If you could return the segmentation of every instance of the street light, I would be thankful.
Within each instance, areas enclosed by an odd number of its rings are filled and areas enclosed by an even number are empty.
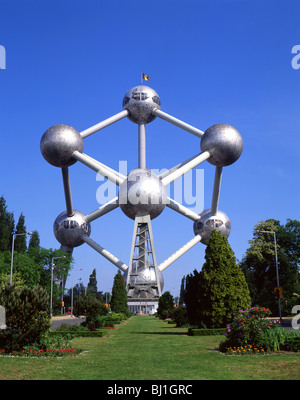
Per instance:
[[[81,271],[84,269],[78,269],[76,270],[72,270],[72,276],[71,274],[72,278],[72,283],[71,298],[71,317],[73,317],[73,272],[76,271]]]
[[[266,233],[272,233],[274,236],[275,254],[275,261],[276,269],[277,287],[279,287],[280,286],[279,281],[278,264],[277,250],[276,237],[276,233],[273,231],[263,231],[257,230],[257,232]],[[280,321],[282,321],[281,305],[280,296],[278,297],[278,301],[279,313]]]
[[[12,241],[12,247],[11,264],[10,280],[10,284],[12,284],[12,279],[13,267],[13,263],[14,247],[14,243],[16,236],[25,235],[32,235],[32,232],[27,232],[29,233],[24,232],[26,233],[13,233],[12,236],[13,236]]]
[[[54,259],[65,258],[67,257],[65,256],[62,256],[58,257],[53,257],[51,263],[51,286],[50,303],[50,314],[52,318],[52,303],[53,299],[52,301],[53,293],[53,277],[54,263]]]

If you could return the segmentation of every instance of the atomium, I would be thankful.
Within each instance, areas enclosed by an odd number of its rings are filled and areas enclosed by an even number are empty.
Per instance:
[[[52,126],[43,134],[40,146],[43,157],[52,165],[61,167],[66,204],[66,209],[54,221],[54,233],[63,250],[72,252],[73,248],[86,243],[122,271],[126,285],[130,307],[156,301],[156,306],[163,289],[164,283],[162,272],[199,242],[207,245],[213,230],[217,230],[228,238],[231,230],[231,224],[227,215],[218,209],[223,168],[230,165],[238,160],[243,150],[243,139],[238,130],[229,124],[216,124],[202,131],[162,111],[160,98],[152,88],[142,84],[129,89],[123,99],[123,111],[81,132],[71,126],[62,124]],[[138,126],[138,165],[126,176],[83,153],[83,139],[126,117]],[[146,165],[146,125],[157,117],[174,125],[195,136],[201,148],[200,153],[158,175],[154,174]],[[77,161],[95,171],[119,186],[119,192],[117,196],[89,214],[73,209],[68,168]],[[197,214],[167,195],[167,186],[205,161],[215,166],[215,176],[211,207]],[[126,216],[134,221],[134,227],[130,254],[129,265],[123,262],[91,238],[91,222],[119,207]],[[166,206],[185,217],[193,221],[194,237],[161,263],[157,262],[153,238],[151,221],[162,213]]]

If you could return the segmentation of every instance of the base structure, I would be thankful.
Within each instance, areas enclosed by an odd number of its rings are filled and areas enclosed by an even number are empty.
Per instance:
[[[158,301],[163,288],[163,279],[161,271],[158,268],[155,252],[153,238],[150,216],[146,215],[147,216],[136,216],[135,220],[129,264],[128,268],[124,274],[124,279],[126,283],[128,298],[128,305],[132,313],[154,313],[158,306]]]
[[[131,313],[136,314],[153,314],[157,311],[158,305],[158,300],[156,301],[146,300],[148,301],[143,301],[136,299],[138,300],[133,301],[133,300],[128,301],[128,307]]]

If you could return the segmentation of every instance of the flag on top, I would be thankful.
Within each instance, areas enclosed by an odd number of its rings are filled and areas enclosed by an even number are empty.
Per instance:
[[[144,74],[145,73],[142,73],[142,77],[145,81],[149,81],[149,76]]]

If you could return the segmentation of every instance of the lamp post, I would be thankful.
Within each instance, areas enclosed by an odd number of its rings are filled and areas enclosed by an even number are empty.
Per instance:
[[[279,287],[280,286],[279,281],[278,262],[277,251],[276,234],[274,231],[262,231],[260,230],[256,232],[266,233],[270,233],[274,235],[274,239],[275,253],[275,261],[276,269],[277,287]],[[279,313],[280,321],[282,321],[281,305],[280,296],[278,297],[278,301]]]
[[[16,236],[26,235],[29,234],[27,235],[32,235],[32,232],[26,232],[28,233],[24,232],[26,233],[13,233],[12,242],[12,248],[11,263],[10,280],[10,284],[12,284],[13,265],[14,248],[14,244]]]
[[[80,269],[76,270],[72,270],[72,283],[71,298],[71,317],[73,317],[73,272],[76,271],[81,271],[84,269]]]
[[[50,314],[52,318],[52,303],[53,299],[52,301],[53,293],[53,277],[54,263],[54,259],[65,258],[67,257],[65,256],[62,256],[58,257],[53,257],[51,263],[51,286],[50,303]]]

